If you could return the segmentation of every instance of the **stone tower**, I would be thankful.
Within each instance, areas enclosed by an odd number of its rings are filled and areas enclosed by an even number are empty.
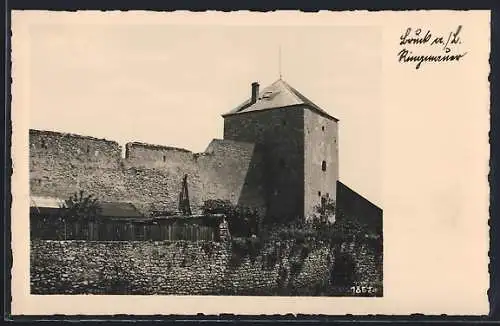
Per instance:
[[[276,221],[281,221],[312,216],[315,211],[328,197],[335,200],[338,175],[338,120],[317,106],[280,78],[269,86],[259,91],[259,83],[253,83],[251,89],[251,97],[235,109],[223,115],[224,121],[224,139],[256,143],[256,148],[263,154],[265,179],[266,217]]]

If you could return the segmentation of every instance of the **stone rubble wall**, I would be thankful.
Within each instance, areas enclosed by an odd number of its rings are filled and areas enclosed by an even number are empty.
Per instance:
[[[314,248],[302,261],[300,270],[294,276],[291,267],[294,261],[300,260],[297,253],[293,253],[294,242],[267,243],[254,258],[243,256],[237,265],[231,263],[233,253],[230,242],[188,242],[184,241],[166,242],[124,242],[120,241],[108,242],[31,240],[31,294],[171,294],[184,295],[269,295],[290,294],[287,289],[294,288],[297,295],[310,293],[310,289],[328,283],[331,268],[334,261],[328,248]],[[358,270],[364,274],[364,279],[371,278],[378,282],[377,270],[373,259],[362,256],[367,254],[367,250],[359,252],[358,263]],[[278,259],[270,264],[266,262],[267,254],[279,250]],[[285,276],[281,273],[286,270]]]
[[[181,190],[183,175],[188,174],[188,186],[192,211],[197,214],[206,199],[224,199],[236,204],[252,207],[262,212],[265,205],[262,191],[259,187],[262,183],[260,163],[261,159],[251,143],[220,140],[213,140],[205,153],[193,153],[184,149],[133,142],[126,144],[126,156],[121,158],[121,146],[116,142],[91,137],[47,131],[30,130],[30,190],[32,195],[66,199],[73,193],[83,190],[103,201],[128,202],[133,204],[146,215],[153,211],[177,211],[178,197]]]

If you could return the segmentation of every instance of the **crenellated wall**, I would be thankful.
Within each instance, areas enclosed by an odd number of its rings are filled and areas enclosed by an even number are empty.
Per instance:
[[[189,170],[195,168],[195,161],[193,152],[185,149],[179,148],[148,144],[135,142],[125,144],[126,151],[125,156],[126,160],[129,164],[137,167],[150,168],[181,167]]]
[[[252,144],[225,140],[213,140],[204,153],[193,153],[184,149],[133,142],[126,144],[126,156],[122,159],[120,145],[116,142],[78,135],[36,130],[30,130],[30,188],[33,195],[65,198],[76,191],[84,190],[106,201],[121,201],[130,202],[146,214],[153,210],[176,211],[183,175],[188,174],[188,185],[192,209],[196,212],[206,199],[226,199],[236,204],[246,205],[263,210],[264,200],[259,187],[262,183],[259,155]]]

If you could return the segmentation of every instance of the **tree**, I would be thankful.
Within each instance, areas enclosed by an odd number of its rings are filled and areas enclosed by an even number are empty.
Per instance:
[[[65,233],[65,240],[67,237],[67,222],[74,224],[80,223],[88,225],[88,222],[95,221],[102,211],[102,209],[98,199],[91,194],[87,194],[82,190],[73,194],[67,199],[63,202],[62,207],[65,211],[64,223]]]
[[[86,195],[84,191],[81,190],[77,193],[72,194],[69,198],[64,201],[63,207],[67,210],[66,214],[69,218],[77,220],[92,220],[99,216],[102,210],[101,206],[98,199],[94,198],[92,194]]]

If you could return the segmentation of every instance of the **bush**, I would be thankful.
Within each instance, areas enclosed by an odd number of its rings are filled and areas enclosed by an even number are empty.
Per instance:
[[[202,207],[203,213],[206,214],[227,214],[231,212],[234,208],[233,204],[227,200],[215,199],[217,200],[209,200],[205,201]]]
[[[205,201],[202,207],[203,214],[221,214],[225,215],[228,225],[230,234],[236,237],[248,237],[258,234],[258,227],[260,218],[257,211],[248,207],[242,206],[236,206],[226,200],[209,200]]]

